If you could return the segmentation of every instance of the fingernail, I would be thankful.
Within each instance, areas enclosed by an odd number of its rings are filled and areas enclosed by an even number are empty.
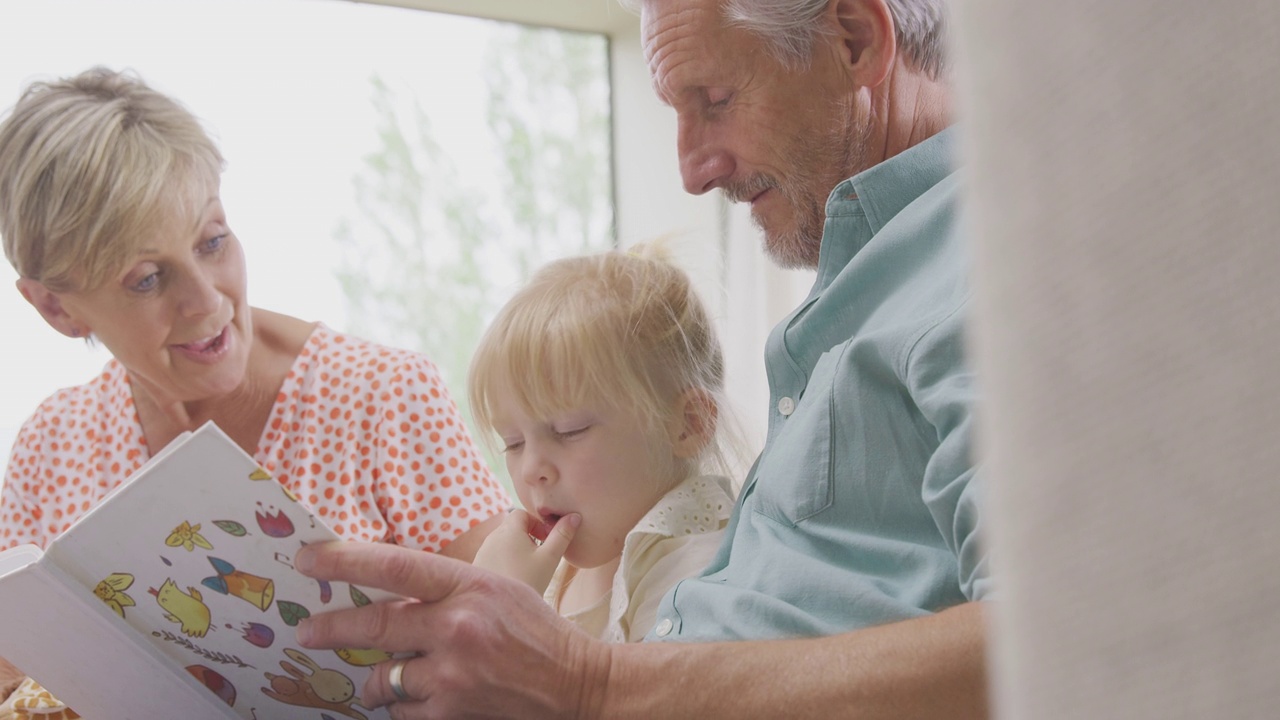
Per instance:
[[[310,628],[310,621],[307,619],[302,619],[299,623],[296,629],[296,640],[300,645],[308,646],[312,638],[312,632]]]
[[[305,574],[314,568],[314,559],[310,557],[311,552],[308,548],[304,546],[294,555],[294,568]]]
[[[579,514],[574,513],[569,515],[565,518],[568,523],[571,527],[576,528],[580,526],[582,518]]]

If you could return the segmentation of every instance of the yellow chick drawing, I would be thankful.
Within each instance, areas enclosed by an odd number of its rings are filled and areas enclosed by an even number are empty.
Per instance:
[[[354,666],[367,667],[391,659],[392,655],[384,651],[375,649],[358,649],[345,648],[335,650],[335,653],[344,661]]]
[[[180,624],[181,632],[192,637],[204,637],[210,628],[211,616],[209,609],[203,602],[201,593],[194,587],[188,588],[190,594],[183,593],[171,579],[166,579],[158,591],[153,588],[148,591],[157,598],[157,602],[166,612],[166,620]]]

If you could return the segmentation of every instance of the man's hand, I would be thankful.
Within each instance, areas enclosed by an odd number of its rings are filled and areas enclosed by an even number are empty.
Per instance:
[[[389,685],[390,662],[380,664],[363,687],[362,703],[370,708],[396,702],[396,718],[479,717],[566,718],[599,716],[611,661],[611,647],[588,636],[560,617],[526,584],[452,559],[387,544],[333,542],[306,546],[295,557],[296,568],[308,576],[386,590],[411,599],[319,614],[305,620],[298,627],[298,642],[307,648],[379,648],[393,653],[418,652],[403,669],[402,683],[411,700],[397,701]]]
[[[537,520],[520,508],[510,512],[502,523],[485,540],[477,552],[473,562],[474,565],[523,582],[540,594],[545,592],[559,563],[569,546],[581,520],[579,515],[573,514],[560,518],[553,527],[547,528],[544,522]],[[538,543],[537,536],[546,538]]]

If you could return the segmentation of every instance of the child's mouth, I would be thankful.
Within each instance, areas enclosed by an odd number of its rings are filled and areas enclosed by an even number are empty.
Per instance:
[[[544,541],[562,515],[557,513],[543,511],[537,516],[540,522],[535,523],[533,527],[529,529],[529,534],[540,543]]]

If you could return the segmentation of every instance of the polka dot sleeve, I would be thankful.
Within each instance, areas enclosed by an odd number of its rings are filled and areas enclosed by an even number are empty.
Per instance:
[[[36,413],[24,424],[15,440],[0,488],[0,550],[26,543],[34,543],[42,547],[46,544],[47,529],[43,521],[43,513],[38,502],[39,478],[42,474],[38,460],[41,456],[42,442],[36,428],[41,422],[40,413]]]
[[[344,537],[384,541],[435,551],[469,528],[502,511],[511,503],[506,493],[483,462],[435,366],[422,354],[385,347],[319,327],[283,385],[259,451],[259,462],[314,509],[321,518]]]
[[[0,549],[28,542],[44,547],[145,462],[146,454],[123,367],[113,360],[92,382],[58,391],[45,400],[22,426],[13,446],[0,493]]]

